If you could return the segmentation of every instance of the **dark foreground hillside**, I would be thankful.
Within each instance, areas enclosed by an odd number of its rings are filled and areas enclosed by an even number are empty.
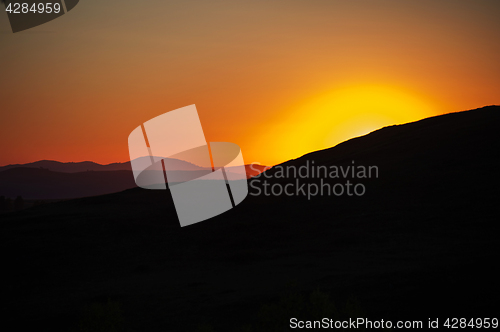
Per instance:
[[[19,330],[50,331],[113,331],[114,326],[126,331],[284,331],[291,317],[300,319],[362,317],[395,321],[399,319],[421,320],[426,324],[429,319],[498,317],[500,288],[496,272],[499,259],[499,193],[500,141],[498,137],[500,107],[489,107],[476,110],[445,115],[409,124],[384,128],[368,135],[345,142],[331,149],[316,152],[284,164],[299,166],[314,161],[315,165],[377,165],[379,178],[353,180],[364,184],[367,192],[364,196],[280,197],[250,196],[240,205],[222,216],[180,229],[169,192],[131,189],[119,193],[49,204],[0,216],[4,285],[4,325],[12,321]],[[251,181],[251,194],[264,185],[262,176]],[[295,182],[288,179],[267,179],[271,184]],[[301,179],[307,183],[319,183],[319,179]],[[342,179],[328,179],[329,183],[346,182]],[[278,171],[276,167],[265,174]]]

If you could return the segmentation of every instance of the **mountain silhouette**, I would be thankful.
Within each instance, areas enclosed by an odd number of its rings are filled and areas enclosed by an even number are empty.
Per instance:
[[[56,172],[45,169],[22,167],[17,168],[13,168],[0,172],[0,194],[9,197],[21,196],[27,199],[65,199],[99,195],[107,194],[121,191],[135,187],[134,179],[130,171],[94,171],[74,173],[70,173]]]
[[[61,162],[49,160],[41,160],[35,162],[23,164],[15,164],[3,166],[0,166],[0,172],[3,171],[14,168],[41,168],[56,172],[71,173],[75,173],[89,171],[110,171],[131,170],[130,162],[117,163],[105,164],[101,164],[89,161],[79,162]],[[180,170],[187,171],[200,169],[200,167],[188,162],[176,159],[169,159],[170,161],[168,164],[172,170]]]
[[[0,196],[13,197],[21,196],[27,199],[45,200],[50,199],[68,199],[113,193],[136,187],[131,169],[130,162],[103,165],[92,162],[65,163],[47,160],[43,160],[31,163],[10,165],[0,167]],[[182,160],[169,159],[168,168],[173,171],[173,180],[181,181],[204,175],[207,169]],[[246,165],[247,174],[234,174],[243,178],[254,176],[260,173],[267,166],[257,165]],[[227,173],[236,172],[240,168],[234,167],[227,167]]]
[[[480,109],[443,115],[407,124],[387,127],[328,149],[314,152],[274,167],[260,176],[249,180],[250,194],[240,205],[224,214],[191,226],[180,228],[169,192],[134,188],[117,193],[48,204],[0,215],[0,240],[4,254],[4,285],[9,285],[4,300],[9,306],[4,323],[15,322],[19,329],[66,331],[77,325],[93,305],[101,313],[119,306],[127,328],[138,331],[201,331],[200,324],[216,331],[286,331],[291,316],[306,320],[318,317],[363,317],[375,320],[422,320],[424,325],[438,317],[442,325],[449,317],[494,317],[498,312],[497,300],[500,293],[495,264],[498,260],[499,204],[497,170],[500,166],[500,141],[497,134],[500,106],[488,106]],[[251,195],[274,185],[296,184],[297,180],[306,185],[334,184],[348,180],[364,184],[366,191],[362,196]],[[362,178],[348,175],[344,178],[285,178],[278,176],[280,168],[308,166],[306,165],[347,167],[353,165],[378,166],[378,177]]]

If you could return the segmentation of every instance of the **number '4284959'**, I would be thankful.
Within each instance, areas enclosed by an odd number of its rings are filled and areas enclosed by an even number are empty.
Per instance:
[[[474,319],[474,318],[470,319],[462,318],[447,318],[444,324],[444,327],[449,328],[485,328],[483,329],[494,328],[494,329],[498,328],[498,318],[478,318]]]
[[[59,13],[61,10],[61,5],[58,3],[45,3],[39,2],[41,3],[34,3],[30,6],[28,3],[9,3],[7,7],[6,6],[6,11],[13,14],[32,13],[40,13],[38,14],[47,13]]]

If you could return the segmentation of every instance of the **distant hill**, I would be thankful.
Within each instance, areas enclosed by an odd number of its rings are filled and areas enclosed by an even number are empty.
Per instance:
[[[124,170],[114,171],[95,171],[72,173],[55,172],[47,169],[23,167],[13,168],[0,172],[0,196],[13,197],[21,196],[26,199],[65,199],[99,195],[112,193],[136,187],[133,176],[131,171]]]
[[[71,173],[75,173],[89,171],[114,171],[131,170],[130,162],[103,164],[96,163],[91,161],[75,162],[62,162],[50,160],[42,160],[24,164],[13,164],[2,166],[0,166],[0,172],[15,168],[35,168],[44,169],[56,172]],[[166,163],[170,170],[181,171],[197,171],[205,169],[186,161],[176,159],[168,158],[170,162]],[[247,174],[252,176],[258,174],[268,166],[253,164],[251,168],[250,165],[246,165]]]
[[[26,199],[67,199],[112,193],[136,187],[130,166],[130,162],[104,165],[91,162],[65,163],[54,161],[45,160],[21,165],[11,165],[0,167],[0,195],[13,198],[20,196]],[[185,181],[197,177],[205,175],[208,170],[181,160],[171,159],[168,165],[174,173],[173,178],[178,181]],[[236,177],[241,176],[242,178],[255,176],[267,167],[259,165],[246,165],[246,174],[241,174],[241,168],[227,167],[227,174],[233,173]]]
[[[130,162],[108,164],[104,165],[89,161],[79,162],[62,162],[50,160],[42,160],[38,161],[24,164],[13,164],[4,166],[0,166],[0,172],[3,171],[15,168],[33,168],[44,169],[56,172],[71,173],[83,172],[88,171],[109,171],[126,170],[130,170]]]
[[[45,169],[56,172],[71,173],[75,173],[89,171],[121,171],[126,170],[131,171],[131,167],[130,162],[103,164],[99,164],[91,161],[77,162],[63,162],[48,160],[41,160],[35,162],[23,164],[15,164],[3,166],[0,167],[0,172],[3,171],[14,168],[36,168]],[[172,170],[198,170],[201,168],[197,166],[185,161],[174,159],[170,159],[169,165]]]

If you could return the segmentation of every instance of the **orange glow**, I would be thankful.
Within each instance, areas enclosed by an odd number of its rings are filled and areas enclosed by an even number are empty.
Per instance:
[[[109,0],[82,3],[64,17],[15,35],[8,26],[7,15],[0,15],[0,165],[51,159],[65,162],[90,160],[100,163],[124,162],[129,159],[127,137],[138,125],[163,113],[193,104],[197,107],[207,142],[225,141],[240,145],[245,161],[273,165],[318,149],[330,147],[342,141],[388,125],[402,123],[440,114],[500,104],[500,19],[500,0],[484,0],[480,4],[468,0],[438,1],[365,0],[353,1],[328,0],[218,1],[216,5],[208,1],[154,1],[143,6],[136,2]]]
[[[327,148],[354,137],[363,135],[385,126],[410,122],[437,114],[437,109],[429,103],[398,88],[376,85],[361,85],[337,89],[318,96],[312,100],[304,102],[296,107],[292,112],[282,113],[282,118],[277,118],[275,122],[267,127],[267,133],[262,136],[262,141],[258,144],[266,144],[271,155],[266,156],[277,161],[291,159],[312,151]]]

